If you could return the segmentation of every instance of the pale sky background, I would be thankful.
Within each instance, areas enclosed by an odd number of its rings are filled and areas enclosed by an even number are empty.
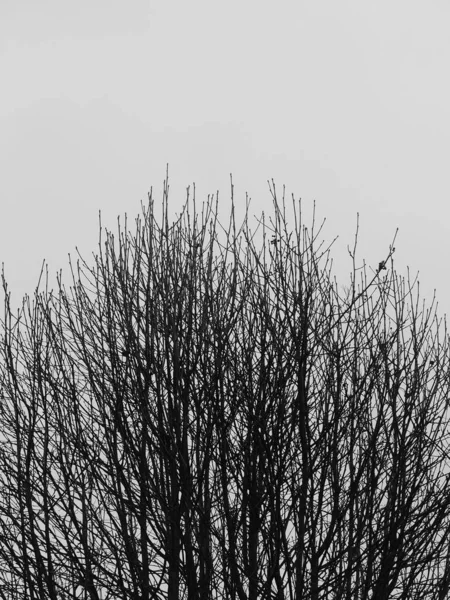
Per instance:
[[[218,190],[225,215],[229,205],[231,172],[238,204],[244,205],[246,191],[252,197],[252,214],[270,210],[269,178],[304,202],[306,220],[315,199],[319,218],[327,217],[324,238],[340,237],[334,252],[335,269],[343,285],[351,266],[345,247],[353,242],[357,211],[360,215],[360,259],[375,267],[385,254],[398,226],[396,269],[401,273],[420,271],[421,295],[430,301],[435,287],[441,315],[450,311],[450,286],[447,265],[450,246],[450,76],[450,3],[446,0],[326,0],[296,1],[234,0],[76,0],[0,0],[0,255],[16,305],[25,292],[33,293],[44,257],[52,274],[66,265],[77,244],[85,258],[97,249],[99,208],[108,227],[115,228],[117,215],[126,212],[132,222],[152,185],[159,199],[168,162],[173,211],[184,202],[186,187],[195,181],[198,202]]]

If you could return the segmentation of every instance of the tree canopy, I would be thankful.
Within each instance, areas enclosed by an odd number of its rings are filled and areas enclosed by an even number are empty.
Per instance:
[[[209,197],[198,210],[195,198],[189,198],[177,219],[169,220],[169,181],[165,181],[161,219],[151,192],[133,231],[119,223],[117,235],[100,227],[99,251],[91,262],[80,257],[71,264],[72,279],[69,286],[59,276],[57,290],[49,290],[44,276],[32,299],[26,296],[19,311],[13,310],[4,276],[5,315],[0,336],[0,598],[40,600],[61,598],[194,600],[447,599],[450,587],[449,384],[449,341],[445,321],[437,315],[435,302],[422,303],[416,282],[395,273],[393,243],[372,270],[356,258],[358,232],[350,252],[352,270],[345,294],[332,273],[332,246],[321,241],[323,226],[303,224],[301,203],[292,200],[292,219],[272,185],[273,213],[256,221],[258,235],[252,232],[248,208],[242,223],[236,223],[233,193],[228,224],[219,222],[217,198]]]

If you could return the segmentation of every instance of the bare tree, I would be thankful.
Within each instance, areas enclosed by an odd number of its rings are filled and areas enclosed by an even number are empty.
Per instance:
[[[292,218],[272,185],[273,215],[257,221],[257,232],[251,232],[248,211],[241,225],[236,224],[232,187],[232,209],[227,227],[218,222],[218,200],[211,198],[197,211],[194,191],[176,220],[169,222],[169,187],[166,179],[160,220],[151,192],[133,231],[119,224],[117,236],[100,228],[99,251],[91,264],[80,257],[74,265],[69,289],[59,276],[56,293],[40,283],[32,300],[26,297],[20,310],[14,313],[4,276],[5,318],[2,324],[0,374],[0,598],[37,600],[66,598],[113,599],[359,599],[443,599],[448,597],[450,585],[450,503],[448,458],[449,412],[449,341],[444,320],[438,318],[434,299],[428,307],[419,299],[418,284],[395,274],[392,245],[374,270],[356,264],[357,236],[349,252],[352,262],[351,282],[344,296],[332,273],[331,246],[321,241],[322,226],[302,224],[301,204],[292,201]]]

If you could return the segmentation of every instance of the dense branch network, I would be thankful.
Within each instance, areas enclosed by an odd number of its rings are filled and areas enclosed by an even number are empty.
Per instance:
[[[58,292],[37,291],[32,301],[26,298],[17,316],[12,312],[5,280],[5,318],[1,337],[0,560],[0,598],[185,599],[445,599],[450,585],[448,451],[449,348],[445,322],[419,301],[415,286],[394,273],[393,245],[371,276],[356,266],[356,246],[351,252],[353,272],[344,298],[331,272],[330,247],[318,241],[322,228],[303,226],[300,205],[292,202],[293,215],[288,218],[285,199],[278,200],[273,186],[273,217],[252,234],[248,214],[238,228],[232,211],[228,226],[219,224],[217,202],[210,198],[200,213],[187,202],[178,219],[169,224],[168,185],[166,181],[161,222],[151,194],[133,232],[119,226],[117,237],[101,228],[99,251],[92,266],[81,258],[73,265],[70,289],[59,279]]]

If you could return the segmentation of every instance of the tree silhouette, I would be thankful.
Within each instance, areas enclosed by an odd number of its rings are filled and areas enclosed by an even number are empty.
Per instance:
[[[0,372],[0,598],[37,600],[66,598],[113,599],[395,599],[447,599],[450,582],[450,503],[448,457],[449,345],[445,322],[419,299],[417,284],[395,274],[392,246],[371,276],[356,264],[357,230],[349,288],[343,297],[331,270],[330,248],[318,240],[323,227],[302,225],[301,203],[292,202],[294,216],[289,227],[284,196],[280,201],[272,184],[273,215],[251,232],[248,211],[240,226],[235,222],[233,197],[229,224],[223,228],[218,219],[218,201],[210,197],[199,212],[189,196],[179,218],[169,224],[168,185],[165,181],[162,218],[158,221],[152,192],[132,233],[119,223],[117,237],[100,227],[99,251],[91,265],[79,256],[68,289],[60,276],[56,293],[42,286],[14,313],[4,276],[5,318],[2,324]]]

